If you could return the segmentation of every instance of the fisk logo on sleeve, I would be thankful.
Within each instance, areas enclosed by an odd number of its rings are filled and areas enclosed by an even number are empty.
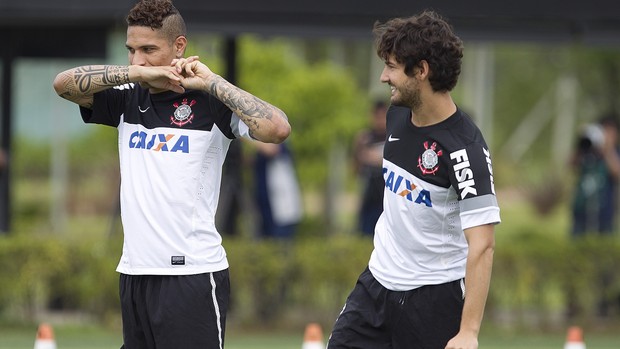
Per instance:
[[[457,161],[453,168],[456,178],[458,182],[458,189],[460,190],[460,194],[461,199],[465,199],[468,195],[477,196],[477,191],[475,187],[474,173],[471,167],[467,151],[465,149],[461,149],[450,154],[450,158]]]

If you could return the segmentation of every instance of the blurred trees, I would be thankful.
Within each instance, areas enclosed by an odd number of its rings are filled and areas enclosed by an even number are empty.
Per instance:
[[[274,104],[284,110],[287,114],[293,130],[290,139],[300,170],[301,181],[307,187],[320,187],[325,184],[330,169],[328,165],[329,153],[335,146],[346,147],[352,143],[353,136],[366,122],[370,103],[369,99],[361,87],[357,85],[355,77],[346,67],[325,60],[314,63],[306,63],[298,52],[284,42],[276,40],[263,42],[252,37],[243,37],[240,43],[239,76],[239,86]]]

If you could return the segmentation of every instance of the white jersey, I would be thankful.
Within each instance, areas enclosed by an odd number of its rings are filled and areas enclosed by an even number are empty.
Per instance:
[[[186,275],[219,271],[228,268],[228,263],[220,234],[216,230],[214,219],[219,196],[222,167],[230,143],[235,137],[248,135],[247,126],[220,101],[202,91],[187,91],[183,94],[168,92],[153,94],[137,85],[128,84],[94,94],[93,110],[80,108],[84,122],[102,124],[117,127],[121,180],[121,215],[124,232],[123,254],[116,271],[132,275]]]
[[[375,227],[374,248],[369,263],[369,268],[375,278],[386,288],[395,291],[406,291],[426,285],[440,284],[464,278],[468,246],[464,234],[464,229],[487,224],[496,224],[500,222],[499,209],[494,190],[491,160],[486,144],[479,130],[467,115],[458,110],[455,114],[438,124],[426,127],[416,127],[411,122],[411,109],[392,106],[387,115],[387,139],[384,150],[383,171],[385,181],[384,200],[384,210]]]

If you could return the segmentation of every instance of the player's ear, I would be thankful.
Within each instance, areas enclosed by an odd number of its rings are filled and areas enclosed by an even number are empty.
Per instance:
[[[430,74],[430,67],[427,61],[425,60],[421,60],[416,68],[415,73],[416,71],[416,77],[421,80],[427,79]]]
[[[173,45],[174,47],[175,53],[175,57],[177,58],[181,58],[184,56],[186,47],[187,47],[187,40],[185,36],[181,35],[176,38]]]

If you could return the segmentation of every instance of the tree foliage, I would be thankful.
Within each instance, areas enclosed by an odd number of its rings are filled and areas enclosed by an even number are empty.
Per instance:
[[[240,44],[240,78],[239,85],[243,88],[283,109],[288,116],[292,127],[290,142],[294,151],[301,179],[306,184],[322,184],[326,179],[328,170],[327,161],[329,150],[335,146],[345,146],[352,143],[353,136],[366,123],[370,103],[364,92],[357,86],[354,76],[343,67],[328,61],[310,64],[303,61],[293,50],[293,46],[277,40],[267,41],[260,41],[252,37],[244,37]]]

